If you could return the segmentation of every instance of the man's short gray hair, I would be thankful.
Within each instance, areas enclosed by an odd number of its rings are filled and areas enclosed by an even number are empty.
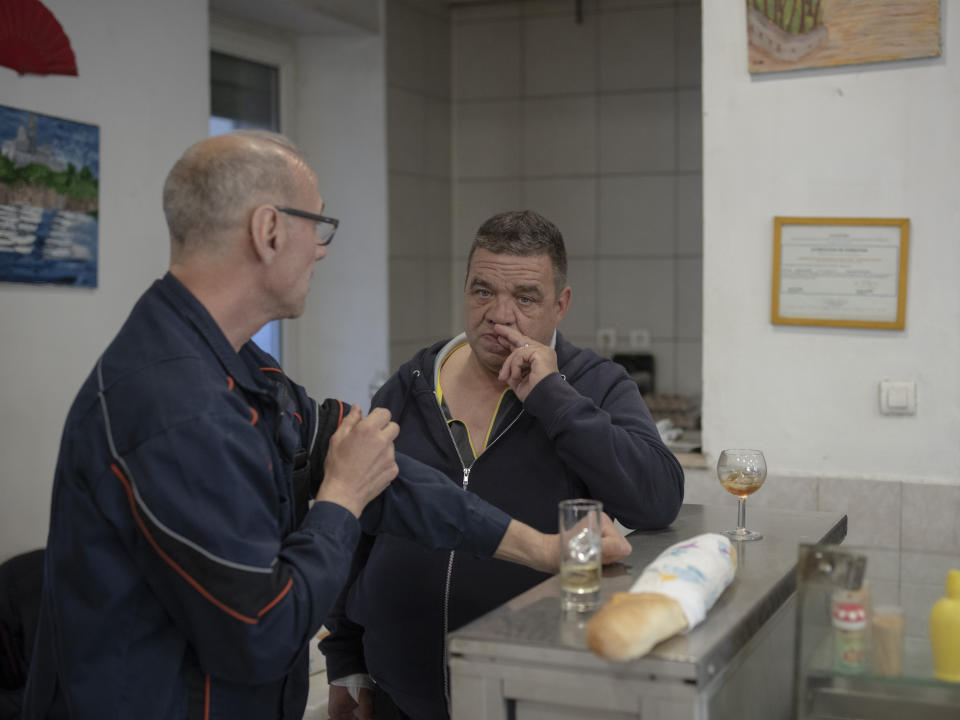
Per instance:
[[[486,220],[478,230],[470,250],[468,261],[468,268],[476,249],[484,249],[492,253],[525,256],[547,254],[551,262],[557,293],[566,286],[567,261],[563,237],[557,226],[539,214],[531,210],[501,212]]]
[[[286,137],[275,133],[257,130],[243,130],[230,135],[251,139],[251,143],[226,143],[213,151],[203,142],[191,146],[175,164],[167,176],[163,190],[163,208],[171,238],[176,249],[187,249],[218,230],[239,225],[246,221],[252,205],[261,202],[289,202],[296,196],[297,184],[290,161],[297,159],[306,162],[296,145]]]

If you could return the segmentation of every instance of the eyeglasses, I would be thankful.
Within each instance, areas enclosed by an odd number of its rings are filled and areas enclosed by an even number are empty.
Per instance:
[[[276,210],[283,213],[312,220],[315,224],[315,228],[319,245],[326,246],[331,242],[339,224],[339,220],[334,218],[321,215],[293,208],[280,206],[275,206]]]

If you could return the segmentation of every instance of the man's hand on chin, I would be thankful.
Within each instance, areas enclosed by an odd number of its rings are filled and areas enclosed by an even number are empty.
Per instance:
[[[500,380],[507,383],[522,402],[533,388],[546,376],[559,371],[556,353],[552,348],[536,341],[521,333],[514,327],[499,324],[494,326],[501,344],[509,353],[502,366],[499,375]]]

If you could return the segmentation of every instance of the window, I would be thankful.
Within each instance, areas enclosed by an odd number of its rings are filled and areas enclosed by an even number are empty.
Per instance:
[[[279,132],[279,71],[276,67],[212,50],[210,63],[211,83],[211,135],[243,128],[256,128]]]
[[[211,105],[209,135],[213,136],[241,129],[262,129],[280,132],[279,71],[277,67],[213,50],[210,59]],[[277,359],[282,365],[281,321],[272,321],[263,327],[252,339],[257,345]]]

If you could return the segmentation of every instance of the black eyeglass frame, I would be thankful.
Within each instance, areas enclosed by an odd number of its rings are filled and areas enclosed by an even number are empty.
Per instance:
[[[318,223],[322,222],[331,225],[333,229],[328,238],[324,239],[318,232],[318,244],[325,246],[330,244],[339,226],[339,220],[335,218],[330,217],[294,208],[283,206],[274,206],[277,211],[287,214],[308,219]]]

